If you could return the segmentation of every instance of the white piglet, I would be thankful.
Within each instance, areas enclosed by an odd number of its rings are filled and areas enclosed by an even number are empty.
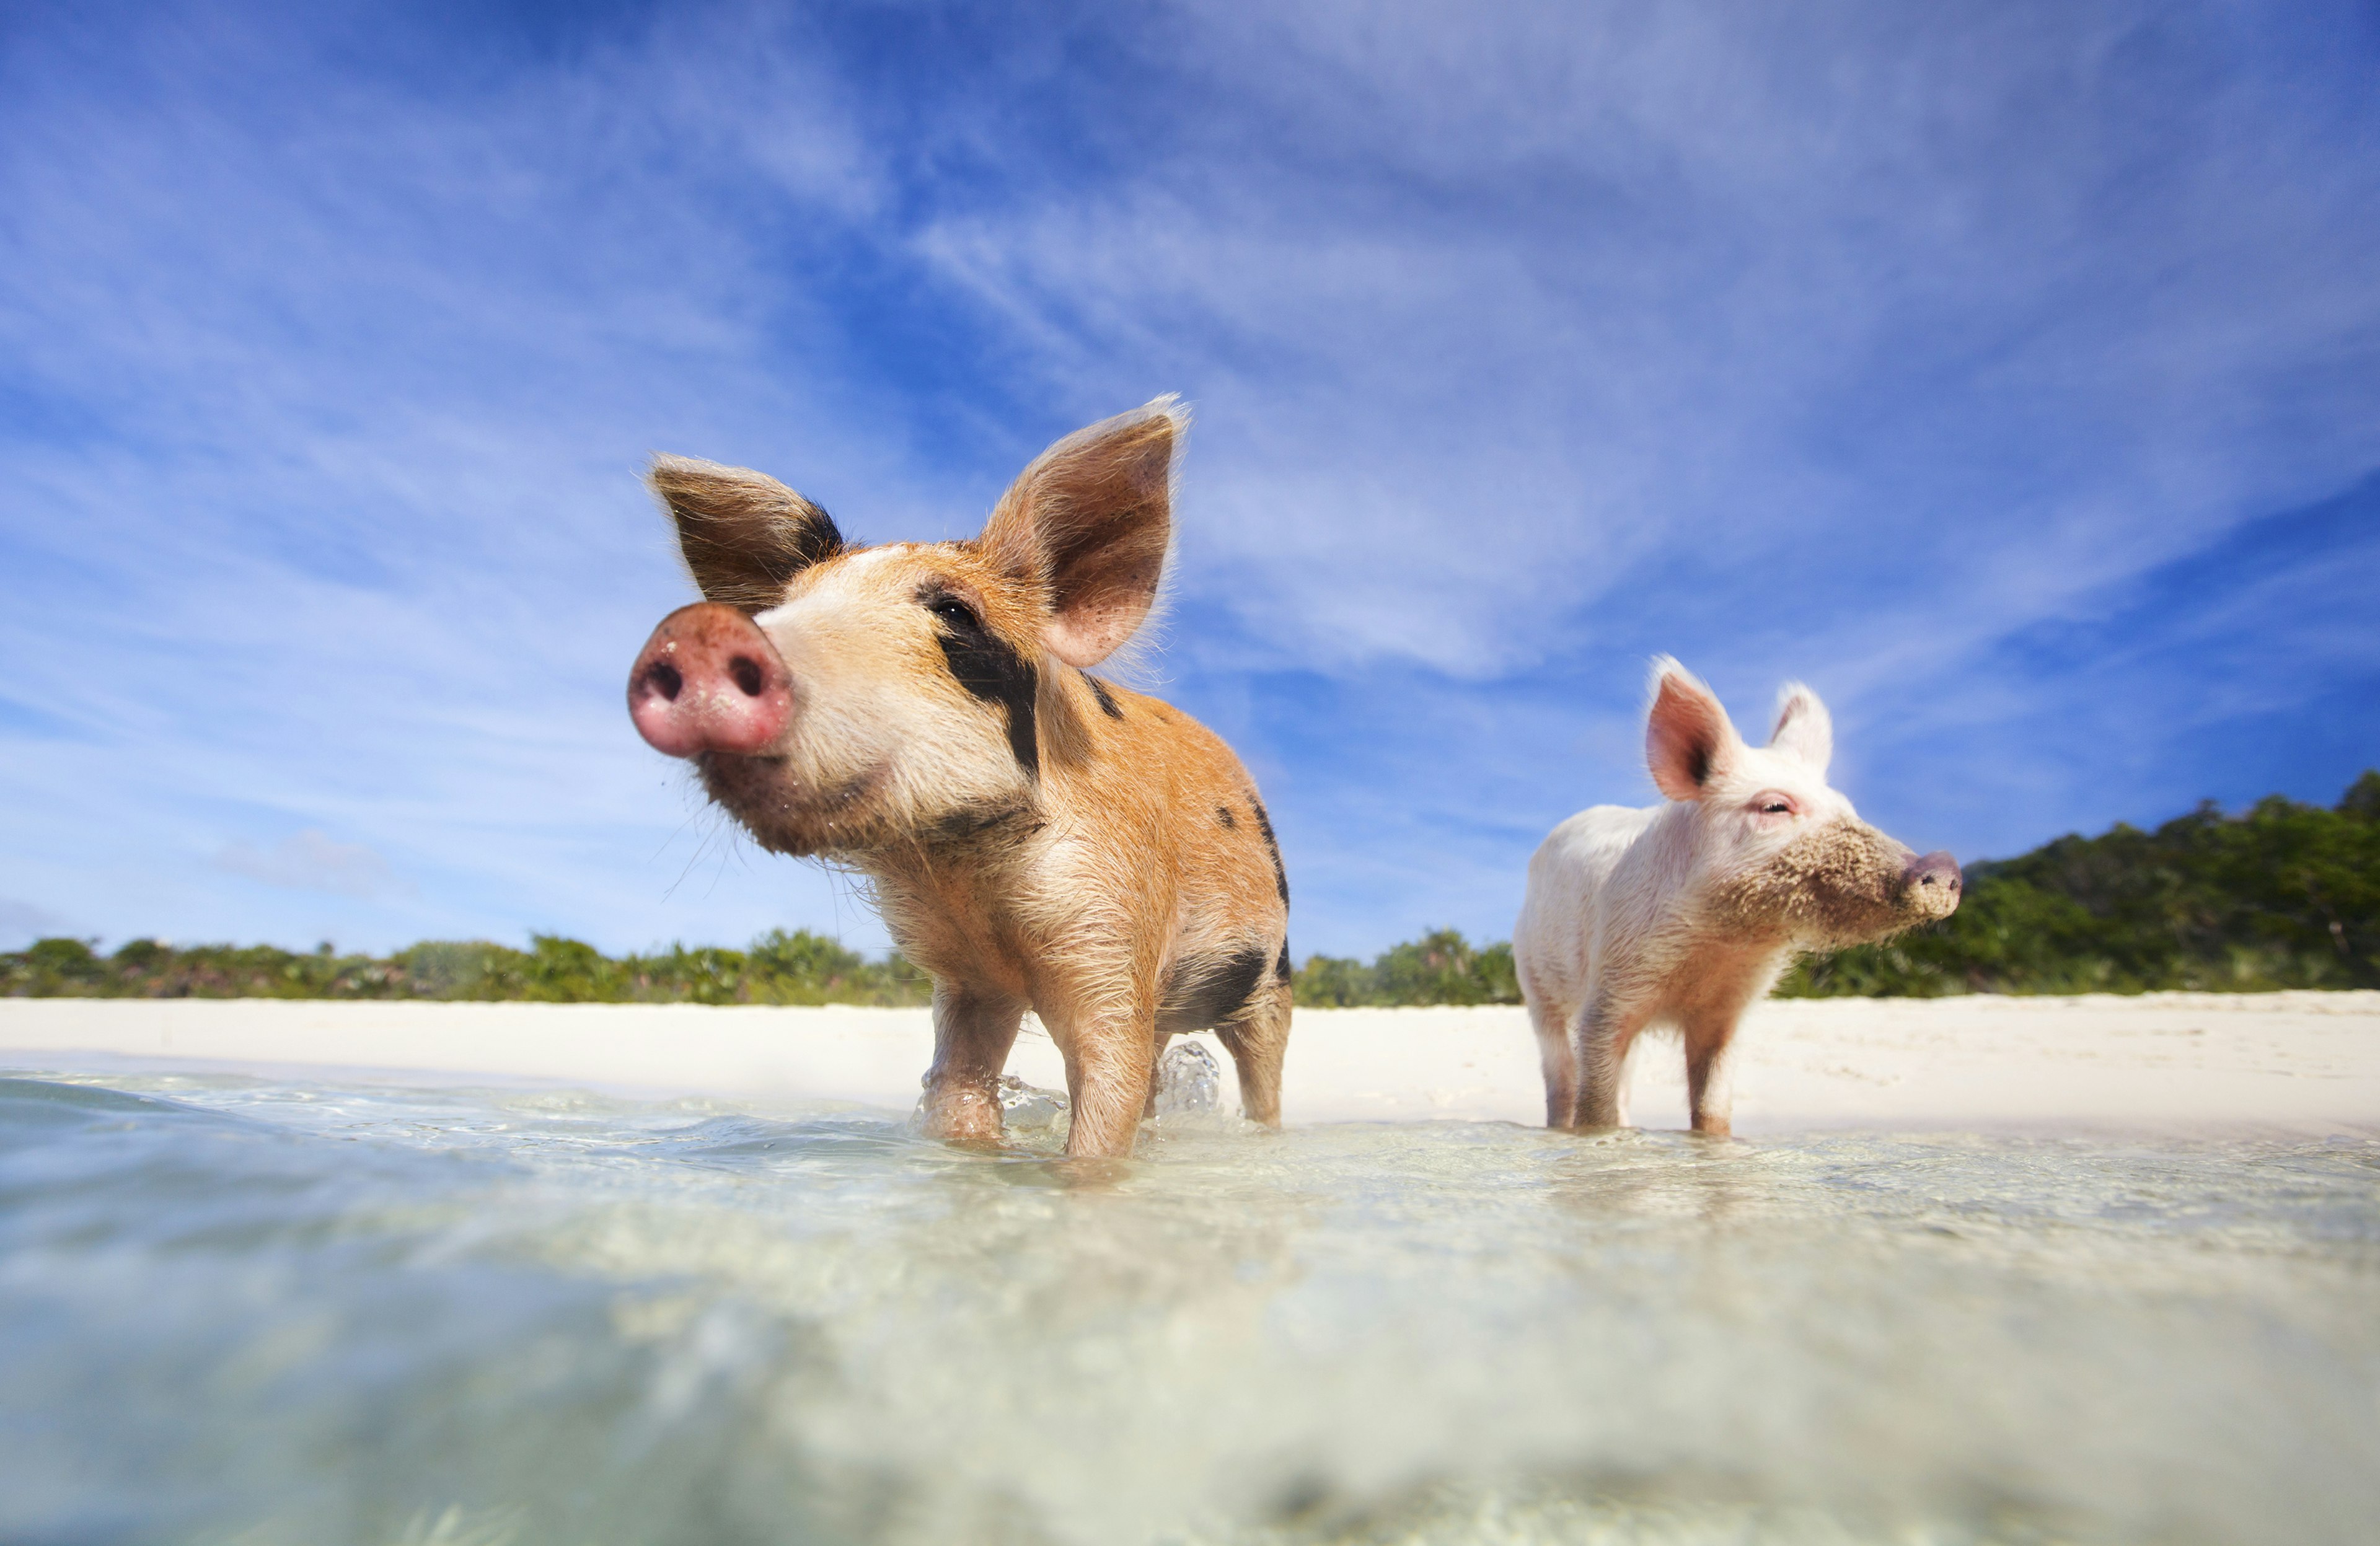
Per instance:
[[[1667,801],[1651,808],[1591,807],[1558,826],[1534,855],[1513,944],[1520,982],[1541,1050],[1549,1128],[1624,1126],[1621,1077],[1632,1042],[1649,1027],[1675,1027],[1684,1045],[1692,1124],[1700,1133],[1729,1133],[1728,1052],[1742,1012],[1772,986],[1796,952],[1872,941],[1950,914],[1958,905],[1961,874],[1949,853],[1919,855],[1859,819],[1850,802],[1826,782],[1832,744],[1831,719],[1816,694],[1796,682],[1784,687],[1768,746],[1747,746],[1709,688],[1667,657],[1656,661],[1645,744],[1652,777]]]

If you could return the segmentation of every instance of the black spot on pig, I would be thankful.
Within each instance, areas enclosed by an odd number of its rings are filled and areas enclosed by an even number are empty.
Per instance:
[[[1226,805],[1218,805],[1216,809],[1216,815],[1220,825],[1227,829],[1236,829],[1236,821],[1230,808]]]
[[[937,620],[939,642],[953,678],[977,698],[1002,704],[1006,710],[1008,738],[1014,755],[1028,776],[1038,778],[1038,755],[1035,709],[1038,678],[1037,669],[989,629],[970,605],[947,592],[930,589],[919,598]]]
[[[1290,901],[1290,892],[1277,839],[1267,811],[1260,799],[1251,793],[1250,803],[1270,856],[1275,874],[1279,894],[1285,906]]]
[[[929,824],[927,834],[930,840],[941,842],[965,841],[981,838],[998,828],[1006,827],[1033,813],[1034,807],[1030,800],[1020,798],[969,803],[944,813]],[[1039,822],[1019,828],[1018,835],[1039,828]]]
[[[1110,718],[1121,721],[1124,717],[1123,708],[1111,694],[1107,685],[1099,678],[1086,675],[1085,679],[1103,712]]]
[[[1218,959],[1192,959],[1178,962],[1168,977],[1156,1027],[1160,1033],[1175,1033],[1208,1029],[1229,1020],[1246,1004],[1267,967],[1266,953],[1257,947]]]

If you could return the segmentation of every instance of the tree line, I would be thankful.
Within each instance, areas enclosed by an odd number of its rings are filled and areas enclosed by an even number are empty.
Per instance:
[[[1896,940],[1803,960],[1779,986],[1783,996],[1895,996],[2380,987],[2380,771],[2368,771],[2329,809],[2273,795],[2235,817],[2209,803],[2149,832],[2120,824],[2098,837],[2066,836],[2017,858],[1969,865],[1964,903],[1949,920]],[[243,997],[911,1006],[930,1002],[930,979],[896,953],[875,962],[821,935],[775,930],[740,949],[680,946],[613,959],[582,941],[540,934],[526,951],[486,941],[423,942],[386,957],[223,945],[176,946],[139,938],[105,955],[79,938],[49,938],[0,957],[0,995],[18,996]],[[1510,944],[1474,945],[1446,928],[1364,960],[1311,955],[1294,975],[1301,1007],[1513,1004],[1520,996]]]
[[[537,934],[527,951],[486,941],[425,941],[385,957],[337,953],[327,944],[307,954],[266,946],[174,946],[141,938],[103,956],[81,939],[47,937],[21,952],[0,955],[0,994],[34,996],[231,997],[798,1005],[845,1004],[910,1006],[930,1001],[930,980],[896,955],[877,962],[810,931],[763,934],[746,949],[676,945],[649,953],[607,957],[589,943]]]

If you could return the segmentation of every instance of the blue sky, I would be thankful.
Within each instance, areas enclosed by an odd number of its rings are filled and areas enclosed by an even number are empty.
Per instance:
[[[1968,859],[2275,791],[2327,802],[2380,752],[2380,18],[2372,7],[2068,4],[1605,6],[19,7],[0,31],[0,945],[42,931],[383,948],[419,937],[568,932],[614,948],[805,924],[879,947],[882,930],[842,882],[742,845],[627,725],[621,683],[649,627],[689,594],[636,474],[654,449],[761,466],[820,500],[863,539],[968,534],[1017,467],[1057,434],[1170,390],[1196,404],[1167,642],[1146,678],[1233,740],[1268,791],[1288,852],[1298,949],[1366,954],[1439,923],[1502,938],[1535,841],[1585,803],[1650,800],[1638,723],[1645,658],[1675,652],[1754,720],[1787,675],[1811,681],[1836,712],[1839,782],[1888,831]]]

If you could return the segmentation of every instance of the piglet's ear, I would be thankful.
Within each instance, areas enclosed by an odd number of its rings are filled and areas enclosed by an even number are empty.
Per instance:
[[[1712,780],[1725,771],[1742,743],[1724,709],[1707,687],[1670,657],[1660,657],[1654,663],[1654,699],[1647,722],[1646,755],[1653,779],[1663,794],[1673,800],[1694,801],[1704,798]]]
[[[1175,397],[1170,395],[1066,437],[1034,461],[1002,497],[978,540],[983,550],[1003,571],[1044,587],[1050,610],[1043,639],[1050,653],[1070,665],[1087,668],[1107,658],[1139,629],[1154,604],[1170,543],[1172,467],[1190,417]]]
[[[787,583],[801,570],[844,551],[844,540],[827,513],[779,481],[757,472],[688,458],[656,455],[647,479],[675,522],[683,557],[704,597],[754,613],[782,603]]]
[[[1770,742],[1771,748],[1793,755],[1821,775],[1830,763],[1832,745],[1831,717],[1819,696],[1801,682],[1789,682],[1780,690],[1777,719]]]

